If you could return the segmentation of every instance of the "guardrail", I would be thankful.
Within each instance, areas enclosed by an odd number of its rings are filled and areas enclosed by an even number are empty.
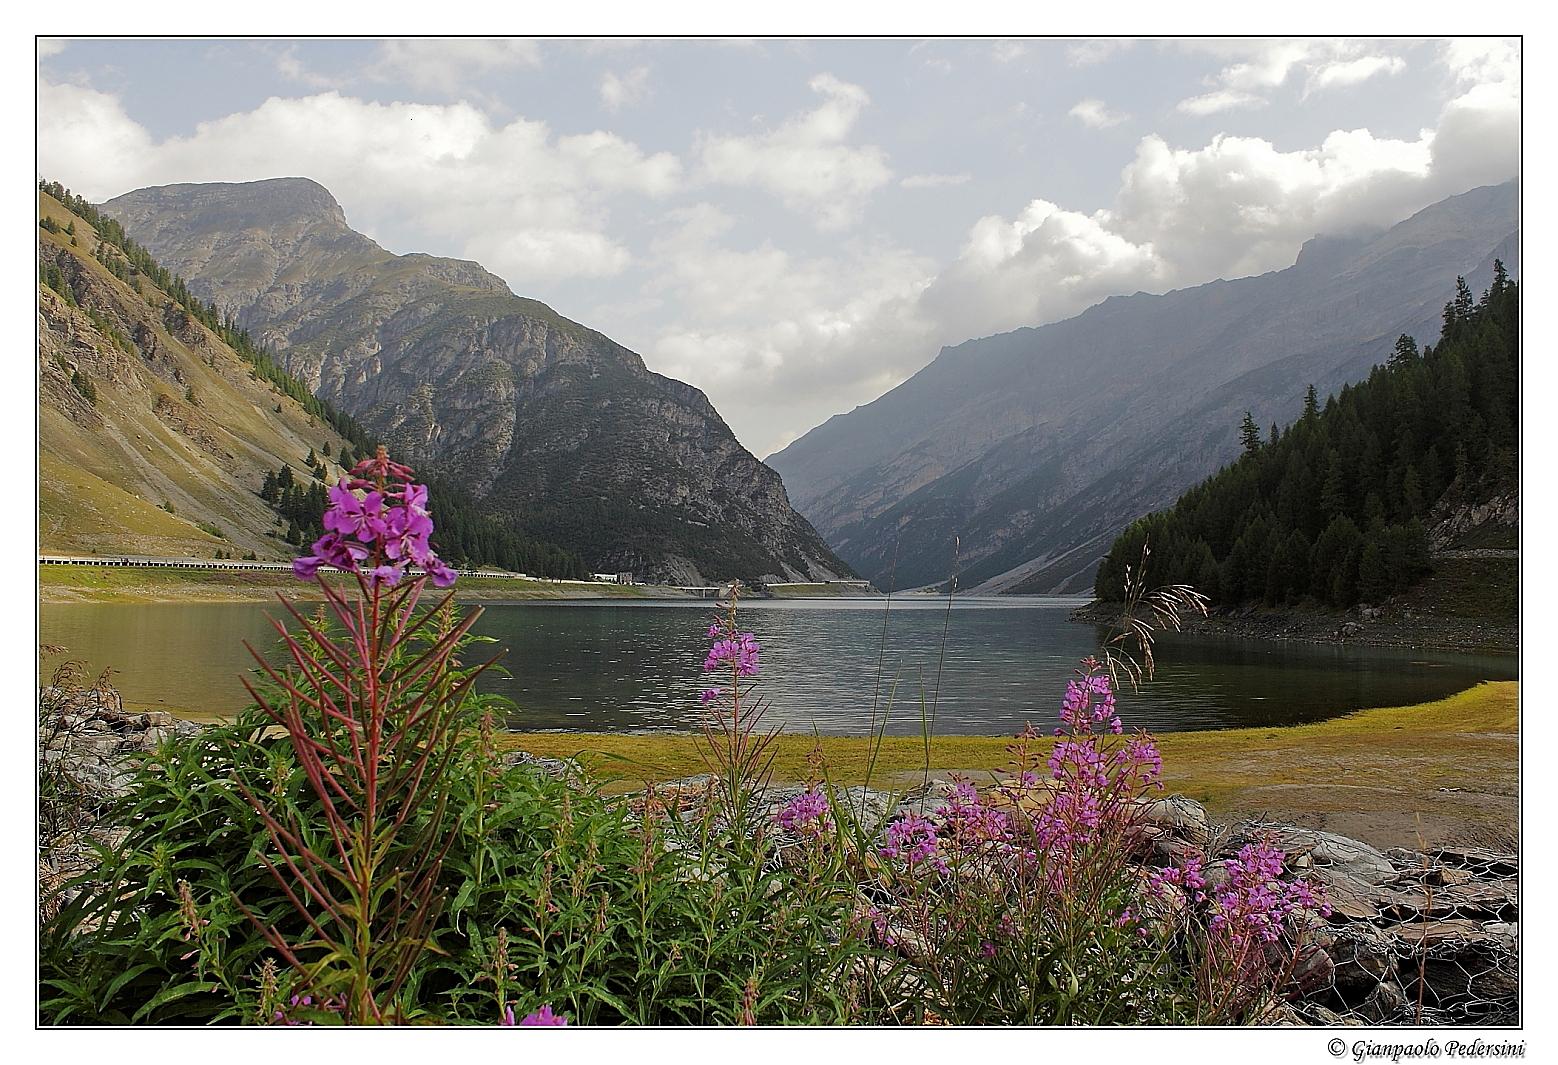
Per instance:
[[[60,565],[192,569],[198,570],[292,572],[291,563],[250,560],[203,559],[168,557],[122,556],[74,556],[38,555],[38,565]],[[545,581],[549,583],[568,583],[589,584],[593,582],[560,579],[532,578],[524,574],[501,571],[456,570],[460,576]],[[321,565],[319,569],[337,572],[347,572],[328,565]],[[424,570],[413,568],[407,571],[414,575],[422,574]]]

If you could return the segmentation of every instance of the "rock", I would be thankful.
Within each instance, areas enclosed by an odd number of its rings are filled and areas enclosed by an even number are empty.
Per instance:
[[[1476,848],[1458,848],[1442,847],[1432,851],[1432,856],[1448,866],[1473,871],[1479,874],[1508,878],[1519,877],[1519,857],[1514,855]]]
[[[173,732],[172,728],[156,727],[150,727],[140,737],[137,748],[142,751],[151,752],[155,751],[172,736]]]
[[[515,750],[505,754],[501,762],[508,767],[527,767],[557,779],[568,779],[578,775],[579,767],[573,759],[559,759],[537,756],[522,750]]]
[[[1353,1014],[1367,1022],[1381,1025],[1401,1022],[1406,1019],[1408,1001],[1406,993],[1393,979],[1378,984],[1371,994],[1360,1004],[1352,1010]]]
[[[1380,911],[1387,917],[1400,922],[1423,917],[1438,919],[1456,917],[1486,920],[1518,918],[1518,884],[1514,881],[1472,881],[1468,878],[1461,883],[1449,886],[1413,885],[1408,891],[1392,891],[1387,893]]]
[[[1306,1010],[1318,1025],[1325,1027],[1362,1027],[1365,1022],[1361,1019],[1353,1016],[1341,1014],[1324,1006],[1311,1004],[1306,1006]]]
[[[1307,878],[1323,888],[1334,915],[1355,921],[1372,921],[1379,916],[1380,891],[1375,886],[1331,867],[1315,866],[1306,871]]]
[[[1284,851],[1290,858],[1307,853],[1312,859],[1315,873],[1327,869],[1375,886],[1397,878],[1397,869],[1385,855],[1369,845],[1334,833],[1294,826],[1247,822],[1238,826],[1220,852],[1230,856],[1246,843],[1264,839]]]
[[[1354,924],[1320,934],[1317,939],[1333,960],[1333,987],[1342,1000],[1350,1005],[1360,1002],[1394,971],[1398,954],[1390,941],[1381,931],[1367,924]]]
[[[1292,967],[1291,980],[1301,994],[1308,995],[1333,986],[1336,966],[1330,954],[1319,944],[1313,943],[1299,948]]]
[[[1142,803],[1142,820],[1144,824],[1159,827],[1170,831],[1175,836],[1199,847],[1205,847],[1209,838],[1209,821],[1204,807],[1199,803],[1181,794]]]
[[[1345,639],[1361,636],[1365,631],[1363,626],[1357,622],[1349,621],[1341,626],[1337,631],[1338,638]]]

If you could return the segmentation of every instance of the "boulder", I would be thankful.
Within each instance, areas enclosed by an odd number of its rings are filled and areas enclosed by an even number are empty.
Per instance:
[[[1173,795],[1158,799],[1142,802],[1142,824],[1164,829],[1180,839],[1199,847],[1205,847],[1209,838],[1209,820],[1204,807],[1199,803],[1182,795]]]
[[[1246,843],[1264,840],[1284,851],[1290,862],[1298,856],[1307,854],[1312,861],[1314,871],[1328,870],[1367,884],[1376,885],[1387,883],[1398,876],[1397,869],[1384,854],[1367,844],[1331,832],[1262,822],[1246,822],[1238,825],[1220,852],[1230,856]]]

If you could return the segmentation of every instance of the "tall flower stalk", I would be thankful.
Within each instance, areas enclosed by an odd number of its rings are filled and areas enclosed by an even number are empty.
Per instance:
[[[700,700],[706,710],[702,724],[705,743],[705,755],[718,788],[721,804],[732,830],[741,835],[748,827],[752,788],[767,778],[773,755],[771,743],[778,730],[760,731],[760,721],[767,706],[755,690],[755,678],[759,671],[760,646],[753,633],[741,631],[736,619],[741,585],[735,584],[728,603],[716,614],[706,633],[712,642],[702,667],[719,684],[702,690]]]
[[[350,480],[331,489],[324,526],[328,530],[294,566],[298,578],[317,582],[328,606],[327,619],[310,619],[282,599],[301,632],[297,636],[273,619],[290,662],[280,670],[249,649],[281,694],[264,693],[245,681],[260,710],[286,732],[304,779],[319,800],[321,816],[305,824],[280,797],[239,787],[266,827],[274,852],[260,855],[308,930],[292,942],[250,914],[280,956],[299,973],[303,988],[319,998],[336,997],[348,1024],[386,1023],[399,1019],[396,997],[428,943],[443,900],[438,888],[439,871],[453,835],[446,770],[455,754],[458,719],[480,668],[458,671],[457,649],[481,611],[457,621],[448,596],[431,609],[418,609],[425,583],[447,588],[456,576],[431,550],[426,487],[412,482],[412,470],[389,460],[383,448],[355,467]],[[326,565],[353,577],[358,595],[349,598],[319,576]]]

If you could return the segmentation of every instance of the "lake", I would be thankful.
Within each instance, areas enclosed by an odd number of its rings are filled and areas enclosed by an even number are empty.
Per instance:
[[[762,645],[761,690],[769,700],[768,720],[791,730],[857,735],[868,730],[873,706],[890,707],[889,733],[919,734],[922,699],[938,733],[1011,734],[1030,721],[1045,731],[1053,725],[1061,693],[1078,660],[1097,649],[1106,632],[1067,619],[1084,600],[1047,597],[962,598],[954,602],[916,597],[882,600],[751,601],[742,603],[743,627],[755,632]],[[686,730],[698,726],[697,693],[708,684],[702,669],[711,602],[596,601],[488,604],[476,630],[499,641],[510,677],[488,676],[482,687],[511,697],[520,707],[509,722],[513,728],[595,731]],[[1517,657],[1170,636],[1160,641],[1157,678],[1119,700],[1126,725],[1159,731],[1307,722],[1370,706],[1404,705],[1442,697],[1484,680],[1517,678]],[[242,641],[269,648],[276,642],[266,620],[278,605],[202,604],[45,604],[40,607],[42,641],[63,646],[95,672],[109,665],[127,704],[205,716],[234,712],[248,701],[237,677],[252,666]]]

